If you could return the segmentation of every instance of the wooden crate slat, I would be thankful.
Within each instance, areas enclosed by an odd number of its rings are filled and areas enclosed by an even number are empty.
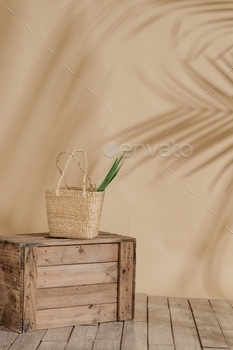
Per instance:
[[[22,330],[22,314],[14,311],[14,312],[9,308],[0,304],[0,318],[2,325],[3,325],[14,331],[19,332]]]
[[[111,284],[99,284],[93,285],[75,286],[55,288],[38,289],[37,294],[37,309],[43,309],[63,307],[68,307],[91,304],[96,304],[105,303],[107,299],[109,303],[117,303],[117,283],[113,283]]]
[[[13,311],[20,312],[21,310],[21,306],[20,291],[15,289],[16,288],[10,288],[6,286],[2,285],[0,285],[0,303],[5,306],[7,306]]]
[[[121,242],[119,249],[119,277],[118,300],[118,320],[129,320],[133,318],[134,314],[133,314],[135,298],[135,268],[136,264],[135,247],[135,242]]]
[[[59,265],[71,264],[90,263],[101,262],[118,261],[118,243],[114,244],[98,244],[67,246],[54,246],[53,248],[49,247],[38,247],[38,266]]]
[[[64,324],[67,326],[71,325],[80,324],[94,324],[100,322],[107,322],[116,320],[117,310],[117,303],[113,303],[111,304],[104,304],[96,305],[82,306],[67,308],[62,308],[42,310],[37,310],[37,329],[55,328],[64,326]]]
[[[48,233],[41,233],[23,234],[7,236],[0,236],[0,242],[6,244],[4,243],[9,243],[9,238],[12,245],[23,247],[28,246],[51,246],[72,245],[93,244],[116,243],[124,241],[135,241],[135,238],[109,233],[99,232],[99,235],[93,239],[89,240],[73,239],[61,238],[55,237],[57,238],[50,237]]]
[[[23,306],[23,332],[30,331],[36,331],[36,314],[37,304],[36,306],[37,300],[37,247],[25,247],[24,278],[24,283]]]
[[[9,289],[13,287],[16,290],[21,290],[23,286],[23,275],[22,270],[9,266],[1,264],[0,265],[0,284],[5,286],[9,287]]]
[[[148,310],[148,340],[149,344],[166,345],[173,345],[173,341],[171,325],[170,314],[168,309],[164,308],[151,308],[149,309]]]
[[[124,324],[123,334],[122,341],[122,345],[121,350],[147,350],[147,323],[138,321],[137,322],[131,321],[125,321]]]
[[[217,319],[220,325],[222,330],[233,330],[233,310],[229,301],[225,300],[215,300],[213,299],[209,301],[213,309]]]
[[[111,283],[117,281],[118,273],[118,266],[117,262],[110,262],[108,263],[98,263],[88,264],[70,265],[66,265],[43,267],[38,267],[38,273],[37,288],[46,288],[68,286],[103,283]]]
[[[6,244],[0,243],[0,264],[7,265],[18,268],[21,268],[23,263],[22,258],[22,252],[21,248],[14,246],[11,244]]]
[[[95,339],[98,328],[98,326],[97,325],[94,325],[90,326],[75,326],[71,336],[68,342],[68,344],[66,350],[92,350],[94,339]]]
[[[137,293],[135,296],[135,310],[134,321],[148,322],[147,321],[147,294],[143,293]]]

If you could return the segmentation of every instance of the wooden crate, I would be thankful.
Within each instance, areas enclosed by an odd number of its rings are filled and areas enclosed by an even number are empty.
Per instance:
[[[46,234],[28,234],[5,236],[0,236],[0,323],[17,332],[35,331],[40,329],[53,328],[78,324],[89,324],[112,321],[133,319],[134,313],[135,281],[136,249],[136,242],[134,238],[101,232],[94,240],[84,240],[53,238]]]

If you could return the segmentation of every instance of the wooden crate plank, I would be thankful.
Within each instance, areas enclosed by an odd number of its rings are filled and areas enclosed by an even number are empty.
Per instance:
[[[173,332],[174,336],[175,346],[177,350],[200,350],[202,349],[200,343],[197,332],[196,328],[192,327],[188,327],[174,326],[173,328]]]
[[[93,239],[88,240],[74,239],[61,238],[55,237],[50,237],[48,233],[40,233],[24,234],[5,236],[6,235],[0,236],[0,242],[3,243],[9,243],[9,242],[13,245],[22,247],[29,246],[49,246],[74,245],[90,244],[109,243],[116,243],[124,241],[125,242],[136,242],[135,238],[120,235],[116,234],[103,232],[99,232],[99,235]]]
[[[173,345],[173,340],[171,327],[170,314],[168,309],[164,308],[151,308],[149,309],[148,310],[148,340],[149,344],[166,345]]]
[[[93,350],[120,350],[121,342],[117,340],[95,340],[94,343]]]
[[[71,327],[65,327],[53,329],[48,329],[42,339],[43,342],[67,342],[73,329],[72,325]]]
[[[210,300],[210,302],[211,305],[222,330],[233,330],[233,310],[229,301],[225,300],[215,300],[214,299]]]
[[[9,287],[9,290],[12,286],[15,290],[22,290],[23,286],[23,275],[22,270],[12,267],[6,265],[0,264],[0,284],[5,286]]]
[[[13,289],[15,288],[10,288],[6,286],[0,284],[0,294],[1,298],[0,301],[3,306],[7,306],[8,307],[13,311],[20,312],[21,310],[21,305],[20,294],[19,290]]]
[[[7,265],[8,265],[12,267],[21,268],[23,264],[22,257],[22,248],[8,244],[0,243],[0,264]]]
[[[148,308],[163,308],[168,309],[168,304],[167,297],[161,296],[148,296]]]
[[[46,288],[68,286],[80,285],[117,282],[118,273],[118,266],[117,262],[110,262],[106,263],[81,264],[77,265],[66,265],[46,267],[38,267],[38,277],[37,284],[38,288]]]
[[[55,288],[37,289],[37,309],[41,309],[56,308],[65,307],[80,306],[90,304],[99,304],[108,302],[109,303],[117,303],[117,283],[110,284],[106,284],[88,285],[81,286],[63,287]]]
[[[75,307],[69,308],[60,308],[56,309],[38,310],[37,313],[37,329],[55,328],[65,326],[63,325],[70,326],[77,324],[91,324],[95,323],[102,322],[116,321],[117,306],[116,302],[111,304],[103,304],[84,306]]]
[[[138,321],[137,322],[131,321],[126,321],[125,320],[124,325],[121,350],[147,350],[147,323]],[[168,349],[171,350],[173,349]]]
[[[93,325],[91,326],[75,326],[71,336],[68,342],[68,344],[66,350],[92,350],[94,339],[95,339],[98,327],[97,325]]]
[[[31,333],[32,332],[24,333],[20,334],[14,342],[10,348],[10,350],[32,350],[36,350],[45,332],[46,331],[38,331]]]
[[[136,293],[135,296],[135,308],[134,321],[148,322],[147,321],[147,294],[143,293]]]
[[[36,331],[36,326],[37,294],[37,247],[25,247],[24,266],[24,281],[23,304],[23,332],[30,331]]]
[[[175,307],[184,308],[190,309],[190,306],[188,300],[186,298],[170,297],[168,299],[170,307],[175,306]]]
[[[0,350],[8,350],[14,341],[15,341],[19,334],[10,330],[3,326],[0,326]]]
[[[42,342],[37,350],[65,350],[67,343],[68,342]]]
[[[104,323],[100,324],[98,330],[96,338],[96,340],[120,340],[122,335],[123,326],[123,322],[111,322],[107,323]]]
[[[211,348],[207,347],[209,348],[203,348],[203,350],[223,350],[223,348],[219,348],[213,347],[215,348]],[[229,350],[229,348],[224,348],[224,350]]]
[[[175,350],[174,346],[172,345],[161,345],[149,344],[149,350]]]
[[[9,308],[5,306],[1,305],[0,306],[0,318],[1,324],[7,327],[12,330],[17,332],[21,332],[22,330],[22,314],[15,311],[13,311]]]
[[[116,243],[114,244],[92,244],[86,245],[86,244],[71,246],[54,246],[53,248],[49,247],[38,247],[38,266],[61,265],[72,264],[103,262],[118,261],[118,244]]]
[[[128,320],[134,318],[134,312],[135,290],[135,278],[136,256],[136,251],[135,242],[121,242],[119,249],[119,279],[118,284],[119,282],[118,295],[118,320]]]

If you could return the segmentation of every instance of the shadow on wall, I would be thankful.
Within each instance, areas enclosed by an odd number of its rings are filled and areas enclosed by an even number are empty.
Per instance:
[[[216,166],[216,175],[211,179],[206,179],[206,183],[210,192],[220,182],[225,184],[222,188],[222,195],[218,198],[217,213],[212,222],[203,223],[203,240],[196,244],[190,253],[188,268],[179,275],[178,283],[185,288],[195,276],[199,274],[199,270],[203,270],[203,280],[210,295],[215,291],[217,296],[224,294],[217,277],[220,273],[221,264],[229,242],[225,234],[232,234],[233,182],[233,84],[233,47],[232,40],[233,28],[232,19],[233,9],[231,1],[212,1],[208,2],[196,1],[162,1],[161,6],[166,8],[136,28],[130,33],[129,37],[134,36],[141,30],[168,13],[168,11],[178,11],[182,13],[174,24],[170,47],[167,56],[160,65],[160,71],[152,75],[137,67],[136,71],[139,81],[153,93],[162,97],[165,101],[175,106],[170,111],[159,115],[154,115],[151,119],[132,125],[132,129],[144,145],[167,142],[166,135],[169,127],[173,127],[169,135],[174,139],[184,140],[193,146],[194,151],[188,165],[185,158],[168,158],[167,163],[174,172],[178,169],[183,169],[184,177],[195,173],[212,164]],[[124,144],[125,136],[117,133],[114,137]],[[165,167],[154,180],[168,175]],[[145,5],[145,11],[149,11],[153,3]],[[218,160],[222,160],[220,169]],[[208,20],[204,18],[207,12]],[[141,163],[147,161],[143,159]]]

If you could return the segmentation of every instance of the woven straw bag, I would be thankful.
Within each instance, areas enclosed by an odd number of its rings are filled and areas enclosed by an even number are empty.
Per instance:
[[[79,149],[72,152],[64,151],[58,155],[56,164],[61,175],[57,184],[56,189],[49,189],[45,191],[46,197],[46,206],[49,231],[50,236],[57,237],[84,239],[92,239],[98,235],[99,228],[104,198],[104,192],[96,192],[94,185],[87,173],[87,158],[86,154],[83,150]],[[79,167],[84,172],[82,188],[68,186],[68,182],[65,176],[66,171],[72,158],[74,159]],[[59,165],[59,157],[65,153],[69,154],[69,157],[63,171],[61,169]],[[74,154],[80,152],[82,153],[85,159],[85,164],[83,168]],[[90,187],[86,188],[86,178],[88,178],[90,182]],[[65,188],[59,186],[63,179],[65,183]]]

